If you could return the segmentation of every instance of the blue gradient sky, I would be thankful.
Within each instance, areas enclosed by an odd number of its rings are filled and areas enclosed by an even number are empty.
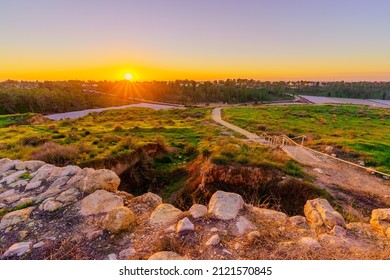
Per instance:
[[[0,0],[0,79],[119,79],[127,72],[131,72],[139,80],[188,78],[192,79],[249,78],[277,80],[303,79],[322,80],[390,80],[390,1],[332,0],[324,1],[292,0],[224,1],[220,0],[198,1],[170,0],[151,1],[97,0],[93,1],[25,0]]]

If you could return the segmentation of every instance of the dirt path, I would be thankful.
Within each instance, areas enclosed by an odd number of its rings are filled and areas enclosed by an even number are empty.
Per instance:
[[[315,177],[315,181],[316,185],[329,191],[336,200],[343,201],[343,204],[356,204],[361,208],[369,210],[375,208],[390,206],[390,185],[389,181],[358,168],[323,155],[317,154],[304,148],[295,146],[284,146],[283,149],[289,156],[303,165],[305,172]],[[263,141],[259,140],[255,134],[222,120],[221,115],[221,108],[215,108],[212,112],[212,119],[218,123],[226,127],[244,135],[250,140],[258,143],[265,144]]]

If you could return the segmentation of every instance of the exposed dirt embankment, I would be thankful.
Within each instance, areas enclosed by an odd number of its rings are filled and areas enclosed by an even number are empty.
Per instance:
[[[141,194],[147,192],[154,178],[154,172],[151,166],[150,161],[156,156],[166,152],[164,147],[155,143],[150,143],[136,149],[133,153],[118,157],[101,160],[92,161],[82,166],[83,167],[90,167],[96,169],[109,169],[115,172],[120,177],[121,181],[119,188],[121,190],[136,194]]]
[[[183,208],[194,203],[207,203],[215,191],[220,190],[238,193],[247,201],[255,205],[265,205],[292,215],[297,214],[302,214],[303,206],[307,200],[316,197],[321,196],[321,192],[310,183],[305,181],[287,176],[276,168],[266,166],[262,167],[256,166],[233,164],[222,165],[211,163],[210,160],[205,160],[197,159],[189,168],[189,172],[190,176],[185,187],[174,195],[171,202],[178,207]]]

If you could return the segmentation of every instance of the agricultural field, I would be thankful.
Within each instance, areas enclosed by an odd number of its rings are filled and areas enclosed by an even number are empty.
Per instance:
[[[292,138],[303,134],[307,136],[307,141],[304,145],[323,151],[328,146],[332,146],[337,156],[353,161],[362,160],[366,166],[371,166],[382,172],[390,173],[390,110],[375,108],[364,106],[342,105],[318,105],[314,106],[304,105],[299,105],[295,106],[274,106],[240,107],[227,108],[223,110],[223,116],[224,120],[258,134],[265,132],[272,134],[285,134]]]

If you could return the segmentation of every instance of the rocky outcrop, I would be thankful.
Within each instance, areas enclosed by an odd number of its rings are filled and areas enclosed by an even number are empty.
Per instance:
[[[370,222],[371,226],[377,231],[383,234],[387,234],[389,229],[390,229],[390,210],[389,208],[387,209],[377,209],[372,211],[372,214]]]
[[[346,224],[341,215],[324,199],[309,200],[304,208],[306,217],[302,216],[287,217],[286,213],[245,204],[241,196],[235,193],[218,191],[213,194],[207,206],[196,204],[183,211],[163,202],[157,194],[147,193],[136,197],[116,189],[117,180],[111,172],[87,168],[83,169],[76,166],[58,167],[40,162],[25,162],[0,159],[0,166],[0,214],[0,254],[3,259],[207,259],[238,259],[312,257],[320,258],[324,252],[326,258],[382,258],[378,254],[389,252],[390,244],[389,209],[377,209],[372,212],[371,225],[363,222]],[[89,188],[88,181],[94,186]]]
[[[346,224],[344,218],[336,211],[332,207],[327,200],[323,199],[316,199],[312,200],[308,200],[304,207],[304,212],[307,219],[310,225],[315,228],[326,227],[331,230],[336,225],[344,227]]]

